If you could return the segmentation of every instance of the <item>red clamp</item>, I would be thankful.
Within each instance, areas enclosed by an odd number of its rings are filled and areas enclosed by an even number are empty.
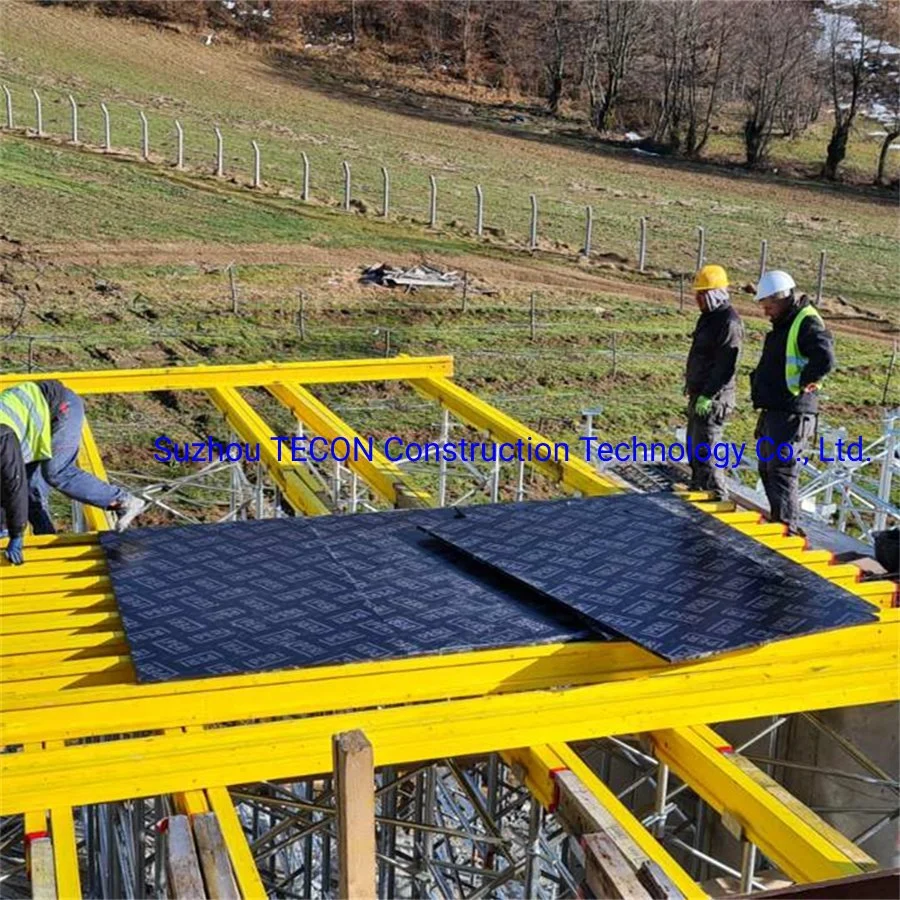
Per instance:
[[[559,804],[559,786],[556,780],[557,773],[564,771],[569,771],[568,767],[563,766],[559,767],[551,768],[549,770],[550,777],[554,787],[553,796],[548,811],[551,813],[555,812]]]

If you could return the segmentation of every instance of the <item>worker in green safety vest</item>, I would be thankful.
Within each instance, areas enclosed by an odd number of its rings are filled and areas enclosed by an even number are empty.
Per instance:
[[[760,474],[770,505],[771,520],[785,523],[792,534],[801,534],[798,480],[804,452],[817,431],[818,391],[822,381],[835,367],[834,342],[819,313],[806,296],[797,296],[795,282],[787,272],[772,270],[762,275],[756,293],[756,298],[773,327],[766,337],[759,363],[750,376],[753,407],[760,410],[755,433]]]
[[[113,511],[116,518],[116,530],[123,531],[145,507],[145,501],[78,468],[77,461],[84,421],[84,404],[79,396],[56,379],[37,382],[25,382],[0,392],[0,501],[9,538],[5,553],[8,560],[17,565],[24,561],[23,540],[26,525],[29,521],[35,534],[55,534],[56,530],[49,511],[49,493],[51,486],[75,501]]]

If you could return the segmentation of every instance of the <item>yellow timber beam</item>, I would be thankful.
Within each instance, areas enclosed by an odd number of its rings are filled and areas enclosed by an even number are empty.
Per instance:
[[[813,882],[859,874],[877,867],[877,863],[855,845],[797,800],[776,782],[739,754],[735,753],[709,728],[701,726],[689,729],[656,731],[652,737],[658,758],[682,778],[690,778],[691,787],[719,813],[727,813],[740,823],[746,839],[754,843],[788,876],[798,882]]]
[[[241,824],[227,789],[223,787],[211,787],[206,790],[209,805],[218,818],[223,838],[228,851],[235,877],[242,896],[243,900],[266,900],[268,895],[263,885]]]
[[[348,441],[352,453],[357,441],[363,441],[360,435],[309,391],[301,386],[284,384],[268,385],[269,392],[291,410],[293,414],[316,434],[329,440],[342,437]],[[375,449],[370,463],[363,455],[356,459],[352,454],[345,464],[360,476],[380,498],[399,508],[431,506],[427,493],[410,487],[406,482],[404,471]]]
[[[86,419],[83,424],[81,444],[78,461],[80,466],[102,480],[108,480],[106,470],[89,424]],[[82,509],[85,522],[89,531],[101,531],[108,530],[110,526],[109,518],[106,511],[83,503]]]
[[[553,813],[559,800],[559,787],[556,780],[559,771],[568,771],[575,775],[583,787],[600,805],[606,813],[605,821],[600,823],[613,839],[636,870],[645,859],[655,863],[686,898],[700,898],[708,896],[702,889],[613,793],[566,743],[554,743],[534,747],[520,748],[503,752],[503,756],[508,765],[523,778],[525,784],[543,806]],[[577,838],[584,832],[577,822],[569,822],[563,817],[562,824]]]
[[[520,422],[489,404],[445,377],[433,377],[424,379],[411,379],[410,383],[421,395],[439,402],[460,419],[476,428],[488,432],[496,441],[508,441],[514,443],[518,440],[533,444],[544,443],[554,446],[552,440],[528,428]],[[601,495],[620,491],[619,485],[601,476],[590,464],[579,458],[574,458],[566,462],[547,461],[530,463],[539,471],[567,489],[589,495]]]
[[[231,427],[246,441],[259,444],[260,459],[288,502],[296,511],[310,515],[324,515],[330,512],[319,485],[304,466],[290,462],[290,455],[282,453],[282,461],[278,457],[278,446],[273,439],[276,435],[236,389],[230,387],[210,388],[208,393]]]
[[[66,371],[38,375],[23,373],[0,375],[0,391],[25,381],[60,380],[80,395],[175,390],[198,390],[215,388],[265,386],[276,383],[348,383],[353,382],[403,380],[451,376],[453,372],[453,358],[448,356],[293,362],[264,362],[253,364],[162,368]]]
[[[768,680],[778,674],[814,669],[820,660],[863,660],[869,653],[873,666],[882,667],[896,657],[900,621],[895,620],[792,639],[689,663],[669,664],[628,642],[581,643],[472,652],[427,657],[139,685],[119,684],[44,691],[40,680],[6,684],[5,660],[2,672],[6,686],[0,722],[0,744],[24,743],[31,740],[66,739],[188,725],[194,726],[280,715],[302,715],[348,709],[558,688],[571,685],[631,684],[636,692],[652,682],[662,685],[706,677],[749,683]],[[822,701],[812,694],[805,698],[809,709]],[[895,678],[882,688],[896,695]],[[848,690],[858,687],[860,679],[854,676]],[[12,635],[2,643],[16,642],[22,636]]]
[[[45,805],[79,805],[221,785],[309,775],[330,770],[332,734],[362,728],[375,746],[377,765],[401,764],[424,759],[497,751],[510,748],[794,712],[897,700],[898,624],[874,626],[882,632],[856,651],[816,655],[755,669],[704,670],[702,662],[691,670],[574,688],[513,693],[368,710],[117,741],[66,746],[37,754],[15,753],[0,755],[0,815],[13,814]],[[841,635],[865,629],[848,627]]]

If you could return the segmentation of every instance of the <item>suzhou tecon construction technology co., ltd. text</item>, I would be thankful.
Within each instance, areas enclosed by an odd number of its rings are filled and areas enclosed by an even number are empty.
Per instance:
[[[577,443],[523,440],[500,442],[459,440],[440,442],[406,441],[398,436],[388,436],[379,449],[373,437],[344,437],[272,436],[270,450],[279,462],[306,463],[373,461],[381,452],[391,462],[497,462],[506,463],[567,462],[573,457],[595,463],[647,463],[711,461],[716,468],[738,468],[746,457],[768,462],[776,458],[786,461],[794,460],[794,447],[788,443],[777,443],[764,435],[751,444],[725,441],[715,443],[642,441],[636,436],[617,442],[606,441],[596,436],[579,438]],[[257,442],[222,442],[210,436],[206,441],[177,442],[162,434],[153,442],[157,462],[260,462],[262,446]],[[824,440],[820,438],[817,455],[820,462],[845,461],[863,462],[863,439],[838,441],[835,446],[826,448]],[[809,456],[802,456],[797,460],[806,465]]]

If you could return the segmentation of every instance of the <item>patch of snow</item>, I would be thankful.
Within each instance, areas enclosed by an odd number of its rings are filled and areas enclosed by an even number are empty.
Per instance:
[[[631,132],[626,133],[624,137],[626,141],[634,143],[642,140],[642,136],[633,131],[629,131]]]

